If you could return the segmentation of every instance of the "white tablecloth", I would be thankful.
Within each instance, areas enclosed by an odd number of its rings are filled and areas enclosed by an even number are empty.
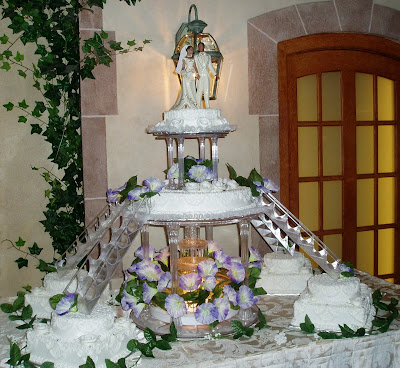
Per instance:
[[[246,368],[257,367],[284,368],[290,367],[347,368],[362,368],[375,367],[379,368],[394,367],[400,367],[400,319],[395,320],[387,333],[350,339],[322,340],[316,335],[307,335],[299,331],[288,329],[293,313],[293,303],[296,297],[263,296],[258,305],[267,318],[267,324],[273,327],[254,332],[251,338],[242,337],[239,341],[228,338],[212,340],[200,339],[173,343],[170,351],[153,350],[156,359],[146,358],[141,359],[138,366],[147,368],[206,367]],[[0,361],[4,362],[9,356],[9,347],[7,337],[11,335],[19,341],[22,347],[24,331],[15,330],[16,322],[10,322],[6,314],[0,312]],[[360,272],[360,278],[374,290],[379,288],[388,300],[392,297],[400,298],[400,285],[393,285],[364,273]],[[278,345],[276,335],[284,331],[287,341]]]

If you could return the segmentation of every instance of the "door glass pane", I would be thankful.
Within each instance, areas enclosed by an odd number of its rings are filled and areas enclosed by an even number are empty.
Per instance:
[[[382,230],[378,230],[378,274],[382,275],[383,274],[389,274],[394,272],[394,236],[395,232],[394,229],[384,229]]]
[[[389,178],[378,178],[378,222],[380,224],[387,224],[394,223],[395,219],[395,178]]]
[[[357,261],[356,268],[360,270],[364,271],[372,275],[374,274],[374,231],[366,231],[362,232],[357,232]]]
[[[298,130],[298,161],[299,177],[307,177],[318,176],[318,127],[299,127]]]
[[[323,176],[338,175],[342,175],[342,131],[341,127],[336,126],[334,127],[322,127],[322,139],[323,145],[322,149],[323,157]]]
[[[317,77],[315,73],[311,75],[305,76],[297,79],[297,103],[298,117],[298,121],[317,121]]]
[[[374,224],[374,179],[358,179],[357,182],[357,226],[369,226]]]
[[[359,73],[355,73],[356,95],[356,121],[373,121],[373,77],[371,74]]]
[[[335,229],[342,229],[342,181],[327,181],[323,183],[323,226],[324,230]]]
[[[322,121],[341,121],[341,72],[329,72],[327,73],[322,73],[321,78],[322,100]]]
[[[356,134],[357,174],[366,174],[374,172],[374,127],[370,126],[357,126],[356,129]]]
[[[392,80],[378,76],[377,79],[378,114],[378,120],[383,121],[389,121],[394,120],[394,83]]]
[[[378,129],[378,172],[382,173],[395,172],[395,130],[393,125],[386,125],[384,126],[379,126]]]
[[[389,278],[384,280],[387,281],[391,283],[394,283],[394,278]]]
[[[302,222],[312,231],[318,230],[319,226],[319,211],[318,188],[318,182],[308,182],[306,183],[299,183],[299,217]]]
[[[342,234],[335,234],[331,235],[326,235],[323,237],[323,241],[328,247],[338,258],[342,258]],[[332,259],[327,259],[331,262],[335,260]]]

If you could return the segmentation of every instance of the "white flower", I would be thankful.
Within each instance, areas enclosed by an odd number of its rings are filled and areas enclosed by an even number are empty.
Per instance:
[[[275,335],[274,339],[277,344],[277,345],[281,345],[287,342],[287,338],[284,331],[281,332]]]

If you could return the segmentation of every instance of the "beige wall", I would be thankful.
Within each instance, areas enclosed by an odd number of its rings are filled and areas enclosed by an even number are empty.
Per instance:
[[[193,1],[175,0],[143,0],[134,7],[129,7],[123,2],[109,0],[103,14],[105,30],[116,31],[116,38],[120,40],[137,39],[135,40],[151,39],[152,43],[146,46],[143,52],[119,56],[117,64],[119,114],[107,118],[107,159],[109,188],[118,186],[135,173],[142,179],[152,175],[163,179],[162,171],[166,168],[166,144],[145,133],[146,126],[162,119],[162,112],[172,107],[179,89],[177,78],[173,73],[173,64],[170,58],[173,51],[175,33],[182,22],[186,22],[188,10]],[[218,100],[211,103],[212,107],[221,109],[225,117],[233,124],[238,125],[238,131],[220,141],[220,172],[222,176],[228,176],[224,164],[230,162],[240,174],[246,175],[252,167],[259,168],[258,137],[258,116],[248,115],[248,76],[247,19],[284,7],[310,1],[282,0],[204,0],[196,2],[200,18],[210,25],[204,29],[214,36],[225,58],[221,78]],[[50,152],[50,146],[38,135],[30,136],[30,127],[16,122],[17,113],[6,113],[2,106],[10,100],[16,101],[25,96],[31,96],[31,101],[35,101],[35,92],[29,80],[24,80],[12,71],[7,72],[0,70],[0,129],[2,140],[0,151],[0,241],[6,239],[17,240],[19,235],[30,244],[35,241],[48,252],[43,255],[51,258],[51,242],[40,223],[46,203],[43,193],[47,186],[37,172],[31,171],[30,166],[52,166],[46,159]],[[18,270],[14,260],[21,255],[16,251],[8,249],[7,242],[0,245],[0,296],[13,295],[25,284],[39,285],[41,275],[32,266],[28,269]],[[234,229],[220,229],[215,236],[232,254],[238,249]],[[159,247],[163,241],[163,232],[159,230],[150,236],[155,246]],[[399,0],[380,0],[374,2],[400,10]],[[7,31],[6,24],[3,20],[0,24],[0,35]],[[194,144],[189,144],[188,153],[195,154]]]

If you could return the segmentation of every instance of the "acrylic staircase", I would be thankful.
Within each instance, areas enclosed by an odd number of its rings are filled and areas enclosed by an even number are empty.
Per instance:
[[[253,226],[273,251],[279,251],[283,248],[291,254],[295,251],[295,245],[297,245],[330,276],[335,279],[339,277],[341,272],[340,267],[340,261],[334,253],[313,233],[298,219],[270,193],[264,193],[262,198],[263,200],[263,211],[258,218],[251,221]]]

